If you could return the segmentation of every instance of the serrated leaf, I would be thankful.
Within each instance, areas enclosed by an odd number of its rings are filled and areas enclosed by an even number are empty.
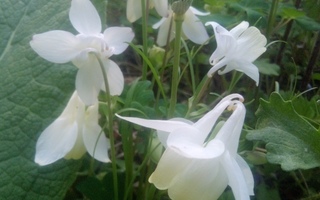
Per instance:
[[[81,162],[61,160],[51,165],[40,167],[34,163],[35,147],[37,139],[43,130],[61,113],[74,89],[76,69],[71,64],[55,65],[39,57],[30,47],[29,42],[34,34],[56,29],[65,30],[76,33],[69,22],[68,13],[71,1],[59,0],[52,1],[34,0],[1,0],[0,7],[0,103],[0,191],[1,199],[39,199],[43,200],[62,199],[75,178]]]
[[[269,102],[264,100],[260,100],[260,106],[257,112],[259,119],[257,125],[257,130],[250,131],[246,139],[253,140],[263,140],[266,144],[267,154],[267,158],[270,163],[280,164],[283,170],[308,169],[320,166],[320,147],[319,143],[320,139],[320,132],[295,112],[291,101],[284,101],[278,93],[272,93]]]

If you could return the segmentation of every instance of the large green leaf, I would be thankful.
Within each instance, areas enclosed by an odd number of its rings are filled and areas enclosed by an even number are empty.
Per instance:
[[[39,57],[29,46],[29,42],[34,34],[56,29],[68,30],[76,34],[69,21],[68,12],[71,1],[61,0],[48,1],[40,0],[1,0],[0,5],[0,117],[0,199],[62,199],[75,178],[81,162],[61,160],[51,165],[41,167],[34,163],[35,147],[37,139],[43,130],[61,113],[74,89],[75,74],[76,70],[71,64],[55,65]],[[104,9],[102,0],[99,6]]]
[[[298,114],[297,114],[292,105],[292,101],[284,101],[278,93],[272,93],[269,102],[264,100],[260,100],[260,106],[257,112],[258,119],[257,130],[250,131],[247,137],[250,140],[263,140],[266,144],[267,154],[267,158],[270,163],[281,164],[282,169],[287,170],[304,169],[308,169],[320,166],[320,131],[315,128]]]

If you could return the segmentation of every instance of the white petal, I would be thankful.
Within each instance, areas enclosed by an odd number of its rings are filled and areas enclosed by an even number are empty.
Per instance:
[[[115,95],[119,95],[122,93],[124,86],[124,79],[123,74],[118,65],[111,60],[107,59],[106,58],[103,62],[107,75],[107,79],[108,79],[110,95],[115,96]],[[103,79],[101,89],[105,91],[105,88],[104,81]]]
[[[261,34],[259,30],[255,27],[250,27],[239,36],[237,43],[238,43],[238,47],[239,53],[238,58],[241,58],[250,62],[252,62],[257,59],[260,55],[266,51],[265,44],[266,46],[267,41],[264,35]]]
[[[185,19],[182,24],[183,33],[187,36],[187,38],[191,40],[193,42],[198,44],[202,44],[206,42],[209,38],[209,37],[204,26],[201,22],[193,13],[189,8],[185,14]]]
[[[245,179],[247,186],[249,195],[254,195],[254,180],[253,175],[249,166],[246,162],[241,156],[238,155],[237,154],[235,159],[241,169]]]
[[[77,56],[80,52],[79,48],[78,47],[80,43],[74,35],[66,31],[54,30],[55,31],[44,32],[46,33],[38,34],[34,35],[31,41],[30,40],[30,44],[34,51],[36,51],[40,56],[49,61],[55,63],[65,63],[70,61]]]
[[[199,133],[198,138],[201,138],[202,142],[203,143],[211,131],[217,120],[225,109],[229,106],[230,102],[229,98],[224,101],[221,101],[219,105],[217,105],[214,109],[209,112],[196,122],[193,126],[199,130]]]
[[[161,18],[161,20],[156,23],[151,27],[154,29],[158,29],[167,19],[168,18],[163,18],[165,17]]]
[[[225,146],[224,145],[221,141],[217,140],[212,140],[205,148],[197,136],[200,133],[194,128],[195,129],[189,128],[180,128],[178,129],[177,129],[169,135],[167,143],[168,147],[172,149],[184,157],[192,159],[209,159],[216,158],[222,155],[225,150]]]
[[[246,111],[244,105],[240,102],[235,100],[236,104],[234,106],[236,107],[232,114],[224,124],[217,134],[215,138],[216,139],[221,140],[229,151],[232,157],[236,155],[239,141],[239,140],[243,125]]]
[[[97,60],[94,56],[89,56],[88,60],[84,60],[83,62],[83,66],[80,66],[80,68],[77,73],[76,80],[76,89],[79,96],[83,102],[87,105],[92,105],[98,101],[98,96],[101,86],[103,82],[102,74],[100,66]]]
[[[38,139],[36,146],[35,162],[41,165],[47,165],[52,163],[64,157],[73,147],[76,141],[78,132],[78,127],[76,121],[70,122],[69,118],[58,118],[44,130]]]
[[[153,0],[155,8],[159,15],[163,17],[168,17],[169,13],[168,8],[169,10],[168,5],[168,1],[166,0]]]
[[[177,175],[173,182],[172,186],[168,188],[168,193],[171,199],[196,200],[209,200],[216,199],[220,196],[227,186],[227,177],[220,164],[219,159],[202,160],[198,160],[194,159],[192,162],[184,167],[185,169]]]
[[[110,143],[98,123],[98,104],[96,104],[92,106],[87,107],[85,124],[83,128],[83,136],[84,144],[89,154],[96,159],[102,162],[110,162],[110,160],[108,154],[108,150],[110,147]]]
[[[233,70],[236,70],[244,73],[256,82],[256,85],[260,84],[259,83],[259,71],[257,67],[253,64],[250,62],[243,60],[236,60],[234,61],[229,61],[227,65],[224,70],[217,72],[220,74],[224,74]]]
[[[190,125],[183,122],[178,121],[160,120],[150,120],[133,117],[124,117],[117,114],[116,113],[117,118],[118,116],[119,118],[145,127],[163,131],[166,132],[171,132],[176,129],[182,127],[186,126],[190,126]]]
[[[219,60],[228,54],[233,54],[233,50],[234,51],[237,44],[235,38],[231,35],[229,31],[228,31],[223,27],[218,24],[219,23],[213,22],[207,22],[205,26],[210,25],[212,26],[215,33],[215,35],[217,43],[217,48],[213,53],[210,58],[210,63],[211,65],[215,65]]]
[[[131,23],[136,21],[138,19],[142,17],[142,9],[140,0],[128,0],[127,3],[126,12],[127,18]]]
[[[155,170],[151,175],[149,178],[149,182],[154,184],[158,189],[163,190],[167,189],[175,182],[173,182],[176,177],[179,173],[183,173],[186,167],[192,160],[190,159],[185,158],[168,148],[169,149],[166,149],[161,158]]]
[[[99,15],[97,11],[93,5],[89,0],[72,0],[71,5],[71,7],[69,13],[69,17],[72,24],[77,31],[85,35],[95,35],[100,33],[101,31],[101,21]]]
[[[128,47],[128,43],[130,43],[134,37],[134,34],[131,28],[125,27],[109,27],[111,28],[107,28],[104,32],[104,38],[107,43],[109,47],[114,49],[113,52],[116,55],[121,53]]]
[[[76,141],[73,147],[64,157],[66,159],[79,159],[85,154],[86,150],[85,146],[84,145],[82,134],[82,124],[78,122],[78,132],[77,136]]]
[[[228,152],[226,152],[221,162],[227,174],[228,178],[228,183],[229,185],[232,189],[234,196],[236,200],[250,200],[249,194],[248,191],[247,184],[241,169],[238,164],[235,160],[236,159],[232,158]]]
[[[170,133],[171,132],[159,131],[158,129],[157,134],[157,135],[162,145],[166,148],[167,148],[167,140]],[[191,125],[194,123],[189,120],[182,118],[173,118],[168,121],[174,121],[183,122],[187,124]]]
[[[230,30],[230,34],[235,38],[238,38],[247,28],[248,30],[249,24],[249,23],[245,21],[242,22],[235,27]]]
[[[168,43],[166,42],[169,41],[169,42],[173,40],[175,36],[175,28],[174,23],[172,18],[172,14],[170,14],[168,18],[162,18],[165,19],[163,23],[161,25],[158,32],[157,39],[157,44],[160,46],[164,46]],[[168,40],[169,34],[169,30],[171,30],[170,32],[170,36],[169,40]],[[156,24],[157,25],[156,23],[154,26],[154,28]],[[171,29],[170,28],[171,25]]]
[[[208,12],[202,12],[195,8],[191,6],[190,5],[189,10],[191,10],[193,14],[200,16],[205,16],[211,14]]]

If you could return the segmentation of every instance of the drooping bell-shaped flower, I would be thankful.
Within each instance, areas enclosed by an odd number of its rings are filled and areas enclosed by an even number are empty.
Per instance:
[[[87,107],[85,105],[79,97],[76,91],[74,92],[62,114],[51,124],[43,131],[37,141],[36,148],[35,162],[41,165],[48,165],[62,158],[71,159],[78,159],[82,157],[86,151],[96,159],[102,162],[110,162],[108,154],[108,150],[110,146],[109,142],[98,123],[98,103]]]
[[[171,199],[178,200],[182,199],[187,200],[213,200],[219,197],[228,185],[232,188],[235,199],[240,200],[249,200],[251,195],[253,195],[253,188],[254,180],[250,169],[248,165],[237,153],[239,139],[245,116],[245,108],[241,101],[244,99],[239,94],[234,94],[226,97],[211,111],[205,115],[195,123],[189,121],[184,119],[160,120],[147,120],[139,118],[117,116],[120,118],[136,124],[150,128],[156,129],[159,137],[166,149],[159,162],[156,169],[152,174],[149,179],[158,189],[167,190]],[[226,108],[234,111],[223,125],[213,139],[207,140],[210,133],[218,118]]]
[[[257,86],[259,82],[259,73],[258,69],[252,62],[256,60],[260,55],[266,51],[266,45],[267,41],[265,36],[261,34],[257,28],[253,26],[249,27],[249,22],[244,21],[229,31],[217,23],[215,22],[208,22],[204,25],[212,25],[217,43],[217,49],[213,53],[210,58],[210,64],[214,66],[209,70],[208,75],[211,77],[213,73],[225,66],[225,70],[217,72],[220,74],[224,74],[233,70],[236,70],[244,73],[256,82]]]
[[[189,39],[193,42],[197,44],[202,44],[206,42],[209,38],[209,37],[204,26],[196,15],[203,16],[210,14],[211,13],[205,13],[198,10],[193,7],[189,7],[185,14],[183,23],[182,24],[182,33],[183,33],[182,37]],[[159,30],[157,38],[157,44],[160,46],[165,46],[167,42],[170,33],[170,36],[169,41],[172,41],[175,37],[175,23],[173,19],[173,11],[171,10],[169,11],[169,15],[166,19],[165,17],[155,24],[153,26],[154,30],[159,28]]]
[[[126,10],[127,18],[131,23],[136,21],[137,20],[142,17],[142,12],[143,12],[141,4],[141,0],[127,0],[127,6]],[[168,17],[169,14],[168,9],[168,0],[150,0],[149,3],[149,8],[151,8],[155,7],[156,10],[159,15],[163,17]]]
[[[101,21],[97,11],[93,5],[89,0],[72,0],[69,15],[72,26],[80,33],[74,36],[72,33],[60,30],[56,30],[34,35],[30,43],[31,47],[42,57],[47,60],[54,63],[65,63],[72,61],[75,66],[79,68],[76,78],[76,89],[80,98],[84,101],[86,105],[91,105],[97,102],[97,97],[100,90],[104,88],[104,80],[100,65],[96,57],[89,52],[93,52],[101,58],[108,78],[109,88],[111,95],[119,95],[123,91],[124,81],[123,75],[118,65],[108,58],[114,54],[121,54],[128,46],[128,42],[132,41],[134,34],[131,28],[121,27],[112,27],[108,28],[101,34]]]

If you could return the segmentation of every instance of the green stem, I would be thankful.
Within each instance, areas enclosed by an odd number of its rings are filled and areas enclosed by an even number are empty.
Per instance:
[[[105,85],[106,94],[107,98],[107,107],[108,113],[107,120],[109,133],[110,147],[111,151],[112,171],[113,175],[114,195],[114,199],[117,200],[118,200],[118,182],[117,175],[116,156],[115,141],[113,133],[113,113],[111,105],[112,103],[111,98],[109,85],[107,76],[105,68],[103,63],[99,56],[95,53],[93,51],[93,56],[94,54],[97,59],[97,62],[98,60],[102,72]]]
[[[177,100],[177,95],[179,80],[179,74],[180,54],[181,37],[182,29],[182,25],[184,18],[184,14],[180,15],[178,14],[174,14],[175,28],[176,28],[175,33],[174,52],[174,57],[172,73],[171,93],[171,97],[170,104],[168,112],[168,117],[173,117]]]
[[[192,110],[193,112],[194,107],[196,106],[203,96],[211,80],[211,77],[208,77],[206,74],[205,76],[200,83],[197,88],[195,93],[194,94],[191,98],[194,98],[191,101],[191,105],[189,105],[189,108],[187,113],[186,116],[187,118],[190,114]]]
[[[142,33],[143,51],[146,56],[147,54],[148,48],[147,31],[147,19],[148,9],[149,5],[148,0],[141,0],[142,16]],[[142,74],[142,80],[146,80],[147,76],[147,64],[143,59]]]
[[[279,2],[279,0],[273,0],[272,3],[272,5],[270,11],[268,20],[268,24],[266,33],[266,37],[269,41],[269,39],[271,35],[272,30],[274,26],[274,22],[276,17],[277,10]]]

